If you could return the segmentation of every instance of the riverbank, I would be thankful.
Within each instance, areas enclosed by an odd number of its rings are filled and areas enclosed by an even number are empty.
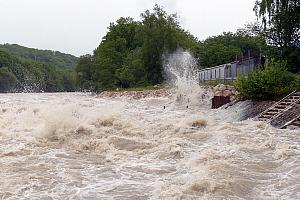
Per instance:
[[[220,84],[215,86],[209,86],[211,87],[206,86],[202,88],[204,92],[208,93],[208,91],[212,91],[214,96],[222,96],[226,97],[229,96],[231,102],[219,108],[220,110],[233,109],[235,110],[238,120],[241,121],[253,118],[255,117],[275,103],[275,101],[258,101],[244,100],[239,97],[239,93],[233,86]],[[173,89],[169,87],[161,88],[157,89],[155,88],[140,90],[129,90],[123,91],[104,91],[97,96],[100,98],[124,98],[130,100],[138,100],[146,98],[157,98],[164,97],[168,98],[175,97],[178,101],[178,95]],[[201,104],[202,99],[199,99],[199,107]],[[210,102],[213,96],[209,97]],[[200,97],[202,95],[196,95]]]
[[[103,98],[107,97],[110,98],[118,98],[125,97],[129,99],[133,99],[136,100],[144,98],[155,97],[168,97],[172,94],[170,90],[165,88],[163,89],[144,90],[142,91],[107,91],[101,92],[98,96],[98,97]]]

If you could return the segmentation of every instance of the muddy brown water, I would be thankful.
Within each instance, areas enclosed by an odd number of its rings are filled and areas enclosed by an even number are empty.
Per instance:
[[[132,100],[125,97],[116,99],[96,97],[88,94],[74,93],[46,94],[0,94],[0,199],[7,199],[201,199],[300,199],[300,130],[278,130],[264,123],[250,120],[238,121],[237,116],[244,104],[224,110],[211,110],[208,104],[190,106],[186,110],[186,106],[175,103],[171,97],[153,97],[137,100]]]

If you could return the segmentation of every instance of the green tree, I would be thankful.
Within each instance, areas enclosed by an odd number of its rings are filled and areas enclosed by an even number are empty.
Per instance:
[[[116,71],[122,68],[125,64],[126,59],[132,50],[133,50],[140,44],[136,36],[137,30],[139,23],[134,21],[132,18],[121,18],[115,23],[111,23],[107,34],[103,39],[101,43],[98,48],[94,52],[93,58],[92,73],[92,78],[94,82],[96,89],[100,90],[117,87],[118,79]]]
[[[83,90],[87,89],[89,90],[93,87],[92,84],[92,64],[92,56],[90,55],[84,55],[86,56],[81,56],[78,60],[77,65],[75,69],[76,73],[77,85]]]
[[[287,60],[290,67],[292,71],[300,71],[300,11],[300,0],[257,0],[255,5],[254,10],[256,14],[261,20],[264,30],[264,34],[266,38],[268,43],[277,51],[274,51],[273,57],[284,60]]]
[[[15,88],[17,83],[17,79],[12,72],[11,73],[7,67],[1,67],[0,70],[0,92],[12,92]]]
[[[2,50],[0,50],[0,68],[2,67],[6,67],[19,62],[18,61],[18,60],[12,56],[8,53]]]
[[[116,70],[117,84],[121,86],[123,88],[129,88],[132,84],[133,82],[134,84],[134,77],[130,70],[128,66],[124,66],[121,68]]]
[[[71,70],[67,70],[61,71],[61,73],[63,84],[63,91],[69,92],[73,92],[76,91],[77,87],[76,86],[76,74],[73,70],[69,69]]]
[[[142,25],[141,35],[143,43],[142,48],[144,66],[146,67],[147,73],[147,79],[149,83],[154,84],[159,83],[163,81],[162,70],[162,57],[163,53],[175,51],[179,46],[179,42],[177,36],[177,32],[180,28],[177,20],[176,15],[168,15],[162,8],[156,5],[151,13],[148,9],[145,13],[141,14],[143,27]]]
[[[238,77],[237,82],[236,80],[235,85],[240,92],[242,96],[248,99],[260,100],[275,99],[282,96],[287,94],[293,91],[293,90],[300,89],[299,80],[296,75],[292,73],[287,71],[286,66],[286,62],[279,61],[275,62],[273,61],[263,69],[256,70],[246,75],[242,75]]]
[[[248,30],[243,29],[239,29],[237,33],[233,33],[229,32],[221,35],[207,38],[205,41],[201,42],[196,54],[200,61],[200,65],[203,67],[210,67],[234,61],[238,56],[239,60],[242,57],[248,57],[248,51],[252,54],[249,56],[259,56],[261,49],[265,49],[265,43],[263,39],[259,36],[252,33]]]
[[[300,34],[299,30],[300,28],[300,0],[257,0],[254,9],[258,17],[260,17],[270,43],[276,46],[284,47],[293,46],[297,43],[299,44]]]
[[[74,68],[76,64],[76,62],[78,58],[74,56],[69,54],[65,54],[57,51],[46,50],[42,50],[31,48],[25,47],[15,44],[5,44],[1,45],[0,43],[0,50],[2,50],[17,58],[22,61],[35,61],[40,62],[54,66],[60,68]]]
[[[9,53],[5,51],[0,50],[0,67],[1,71],[0,92],[13,91],[19,92],[23,91],[30,92],[39,92],[43,91],[48,92],[71,91],[75,91],[76,87],[74,70],[71,68],[59,68],[52,65],[51,63],[39,62],[28,59],[20,60],[14,56]],[[27,48],[22,49],[26,50]],[[17,49],[20,47],[16,47]]]
[[[148,84],[147,77],[146,78],[147,72],[142,59],[142,51],[141,47],[138,47],[131,51],[130,51],[126,58],[125,58],[123,67],[127,67],[130,72],[133,76],[133,80],[131,82],[131,86],[144,86]]]

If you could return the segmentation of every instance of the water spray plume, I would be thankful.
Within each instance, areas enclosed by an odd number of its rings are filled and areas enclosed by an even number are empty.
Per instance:
[[[164,61],[163,65],[164,69],[164,73],[166,80],[174,86],[176,90],[176,101],[183,105],[196,105],[206,103],[208,103],[211,95],[209,91],[202,88],[199,84],[197,70],[198,68],[197,61],[192,55],[192,54],[187,51],[181,50],[183,49],[179,49],[172,54],[168,54],[164,56]]]

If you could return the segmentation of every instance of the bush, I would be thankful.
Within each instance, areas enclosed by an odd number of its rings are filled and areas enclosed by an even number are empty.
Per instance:
[[[248,74],[239,76],[235,83],[235,85],[242,97],[249,99],[258,100],[276,99],[277,98],[287,94],[293,91],[293,90],[300,89],[300,82],[299,84],[300,77],[292,73],[287,71],[286,66],[286,62],[281,61],[275,62],[273,61],[263,69],[259,69]]]

